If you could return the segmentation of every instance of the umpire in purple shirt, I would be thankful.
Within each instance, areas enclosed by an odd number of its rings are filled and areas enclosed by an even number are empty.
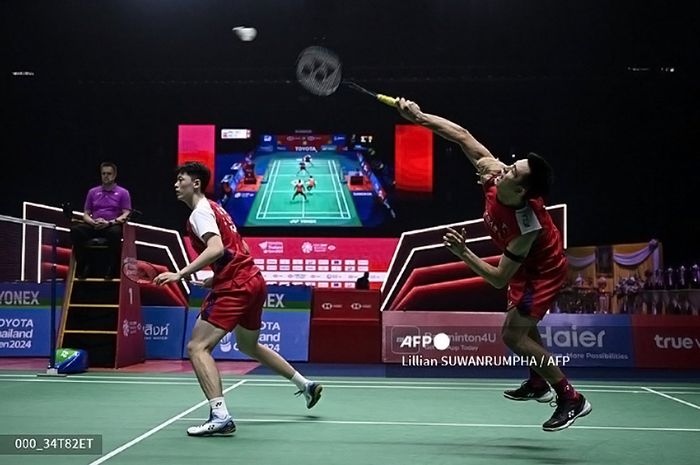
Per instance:
[[[111,261],[108,265],[105,278],[112,279],[118,276],[120,268],[121,252],[122,226],[127,220],[132,207],[129,192],[124,188],[116,184],[117,168],[115,164],[110,162],[104,162],[100,164],[101,185],[90,189],[86,198],[83,216],[83,222],[74,223],[71,227],[71,236],[77,264],[76,276],[80,279],[90,276],[89,263],[85,256],[85,245],[88,240],[100,237],[106,238],[110,253]]]

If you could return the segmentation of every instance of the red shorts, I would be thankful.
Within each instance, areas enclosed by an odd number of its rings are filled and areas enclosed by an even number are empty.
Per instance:
[[[250,330],[257,330],[261,328],[261,321],[262,309],[267,297],[267,291],[265,281],[261,274],[259,273],[239,287],[220,291],[211,291],[204,300],[199,316],[203,320],[208,322],[217,327],[231,332],[237,325]]]
[[[521,315],[527,316],[541,320],[553,305],[566,279],[566,264],[561,271],[549,273],[536,278],[522,279],[516,278],[509,282],[508,293],[508,309],[512,308],[516,308]]]

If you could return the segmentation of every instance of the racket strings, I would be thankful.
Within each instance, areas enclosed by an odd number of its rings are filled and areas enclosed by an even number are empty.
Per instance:
[[[321,47],[311,47],[304,50],[299,56],[297,62],[297,80],[306,90],[317,95],[323,96],[327,96],[336,91],[341,81],[341,65],[338,57],[328,50]]]
[[[143,282],[151,282],[158,275],[158,271],[150,264],[146,262],[136,261],[131,261],[124,264],[123,270],[126,277],[131,280],[142,283]]]

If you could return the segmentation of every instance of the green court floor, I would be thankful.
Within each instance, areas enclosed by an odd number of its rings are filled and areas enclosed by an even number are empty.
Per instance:
[[[286,226],[292,224],[301,224],[321,226],[360,226],[361,224],[351,195],[346,184],[341,182],[342,174],[340,163],[335,157],[314,158],[313,166],[307,166],[308,173],[303,172],[299,173],[299,163],[294,159],[273,158],[268,165],[265,175],[266,182],[262,185],[256,196],[245,224],[247,226]],[[294,182],[300,178],[305,186],[310,174],[316,181],[316,188],[306,193],[307,201],[300,195],[293,200]]]
[[[100,434],[103,438],[103,454],[90,456],[0,455],[0,463],[13,464],[204,464],[239,463],[262,464],[449,464],[652,464],[697,464],[700,435],[700,385],[677,383],[649,384],[593,382],[576,383],[593,405],[593,412],[568,429],[557,433],[542,432],[540,424],[549,417],[553,409],[546,404],[512,402],[501,397],[501,390],[518,384],[516,380],[399,379],[387,378],[323,378],[324,396],[315,408],[307,411],[303,399],[294,397],[295,387],[279,377],[253,376],[225,378],[226,400],[239,428],[233,437],[190,438],[185,435],[186,426],[203,422],[209,411],[193,375],[83,374],[61,379],[41,378],[27,372],[0,372],[0,434]]]

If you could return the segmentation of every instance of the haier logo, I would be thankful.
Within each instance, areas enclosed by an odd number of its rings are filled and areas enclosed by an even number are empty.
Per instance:
[[[578,347],[587,348],[603,348],[604,344],[605,330],[597,331],[588,330],[578,331],[576,326],[573,324],[569,330],[554,330],[550,327],[546,327],[544,333],[540,333],[542,339],[545,346],[564,348],[574,348]]]
[[[656,334],[654,337],[654,341],[657,348],[664,349],[677,349],[692,350],[700,347],[700,338],[684,337],[663,336]]]

